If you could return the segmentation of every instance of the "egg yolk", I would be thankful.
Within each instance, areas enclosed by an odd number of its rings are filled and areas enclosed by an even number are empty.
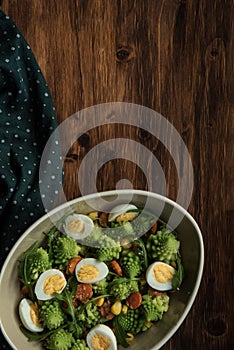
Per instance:
[[[108,337],[101,334],[95,334],[92,338],[92,346],[94,350],[107,350],[109,347],[111,343],[111,341]]]
[[[78,274],[78,278],[82,281],[86,282],[91,281],[95,279],[99,276],[99,271],[95,266],[91,265],[84,265],[79,269]]]
[[[39,321],[39,314],[38,305],[35,303],[31,303],[30,306],[30,316],[33,323],[34,324],[38,327],[41,327],[41,325]]]
[[[68,228],[70,232],[75,234],[77,233],[81,233],[84,229],[84,223],[82,221],[78,220],[73,220],[68,224]]]
[[[53,275],[52,275],[48,277],[47,277],[44,283],[44,290],[45,294],[52,296],[55,292],[59,293],[62,289],[64,285],[65,282],[63,277],[57,274]]]
[[[122,222],[133,221],[136,215],[135,213],[129,212],[127,213],[123,213],[119,215],[116,219],[117,222]]]
[[[158,264],[154,267],[153,271],[153,275],[155,280],[160,283],[165,283],[171,280],[173,276],[173,272],[169,267],[162,264]]]

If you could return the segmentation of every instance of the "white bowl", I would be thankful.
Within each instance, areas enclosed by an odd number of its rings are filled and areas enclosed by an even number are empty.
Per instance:
[[[170,306],[168,312],[164,315],[162,320],[158,322],[147,331],[137,336],[129,348],[132,350],[158,349],[164,345],[172,336],[176,331],[184,320],[191,308],[199,288],[202,276],[204,259],[204,251],[202,235],[197,224],[191,215],[184,209],[176,203],[169,199],[160,195],[154,193],[138,190],[119,190],[97,193],[78,198],[62,205],[56,208],[35,222],[21,237],[16,243],[10,252],[2,268],[0,283],[0,293],[1,299],[0,308],[1,324],[2,332],[13,349],[20,350],[22,349],[27,350],[42,350],[42,345],[36,342],[32,343],[27,341],[27,339],[20,331],[19,326],[18,305],[21,297],[19,287],[17,263],[23,252],[29,248],[36,240],[42,241],[44,237],[43,233],[49,230],[53,225],[53,223],[63,216],[71,213],[71,209],[80,213],[86,214],[94,209],[105,210],[109,210],[118,204],[131,202],[139,207],[143,207],[155,214],[160,214],[161,219],[167,223],[173,210],[174,219],[180,222],[176,229],[181,245],[181,253],[186,276],[180,290],[170,296]],[[123,349],[120,345],[118,349]]]

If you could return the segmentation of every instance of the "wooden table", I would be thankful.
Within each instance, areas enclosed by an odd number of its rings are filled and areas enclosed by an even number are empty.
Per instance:
[[[233,298],[231,285],[233,281],[231,244],[234,222],[233,218],[234,204],[233,191],[234,187],[233,122],[234,89],[233,62],[234,45],[232,40],[234,11],[233,1],[203,0],[71,0],[4,0],[1,8],[14,20],[31,47],[48,83],[56,108],[58,121],[61,122],[77,111],[96,104],[115,101],[139,104],[150,108],[160,113],[177,129],[189,151],[194,169],[194,191],[188,210],[195,217],[203,233],[205,248],[205,264],[203,280],[193,308],[183,324],[174,336],[163,348],[176,350],[187,349],[232,349],[233,339],[231,328]],[[64,162],[65,175],[64,190],[68,200],[80,195],[77,179],[78,170],[84,156],[95,146],[108,139],[120,137],[132,139],[148,148],[156,157],[165,173],[168,197],[175,200],[178,189],[177,169],[170,153],[154,135],[137,127],[125,125],[106,125],[88,131],[73,144]],[[127,178],[135,189],[148,189],[145,173],[146,169],[142,169],[128,159],[112,159],[102,166],[97,175],[97,191],[114,189],[119,180]],[[149,164],[147,171],[151,178],[155,177]]]

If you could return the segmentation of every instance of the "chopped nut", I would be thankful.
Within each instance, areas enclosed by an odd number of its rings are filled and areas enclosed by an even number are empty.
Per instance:
[[[111,311],[111,303],[108,301],[106,301],[100,308],[100,312],[102,317],[106,319],[111,319],[115,316]]]

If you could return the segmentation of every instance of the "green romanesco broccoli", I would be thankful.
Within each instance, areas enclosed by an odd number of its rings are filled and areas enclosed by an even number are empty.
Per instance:
[[[134,230],[131,222],[123,222],[122,225],[122,230],[120,231],[119,240],[121,242],[125,239],[129,239],[127,240],[132,241],[134,240],[136,236],[135,237],[135,232]]]
[[[108,283],[105,278],[100,281],[95,283],[96,284],[92,284],[92,288],[95,295],[101,295],[108,294],[107,290],[108,284]]]
[[[70,259],[75,257],[79,255],[80,252],[81,254],[82,248],[82,247],[76,243],[73,239],[67,236],[59,236],[55,241],[53,245],[53,251],[54,263],[59,265],[59,269],[60,267],[61,269],[66,267]]]
[[[155,218],[152,216],[145,216],[142,214],[136,218],[132,223],[133,229],[135,233],[135,237],[139,237],[143,235],[148,232],[148,231],[151,227],[154,222],[155,222]]]
[[[91,302],[89,302],[77,308],[76,313],[76,315],[77,321],[81,322],[85,324],[87,328],[90,328],[94,326],[100,322],[101,316],[97,306],[93,303]]]
[[[49,350],[69,350],[74,342],[74,339],[71,333],[68,332],[63,329],[58,329],[49,336],[46,340],[45,347]]]
[[[129,309],[126,313],[121,312],[119,316],[118,317],[118,321],[119,323],[123,328],[126,332],[130,332],[134,334],[136,334],[142,331],[148,330],[147,329],[146,325],[145,327],[145,322],[144,317],[143,319],[140,309],[132,310]]]
[[[94,254],[95,258],[101,261],[109,261],[113,259],[119,259],[120,253],[122,249],[119,243],[116,242],[111,238],[105,235],[103,235],[100,241],[98,246],[101,247],[96,249]]]
[[[101,261],[109,261],[113,259],[118,259],[121,251],[121,247],[116,245],[115,247],[110,248],[102,247],[104,248],[99,248],[96,250],[95,255],[96,259],[100,260]]]
[[[133,229],[132,224],[129,222],[120,222],[122,223],[111,222],[111,228],[108,229],[107,234],[107,235],[115,240],[115,241],[120,242],[124,239],[127,238],[131,240],[133,240],[135,237],[135,233]]]
[[[127,298],[130,294],[139,290],[137,281],[132,280],[126,281],[124,278],[122,283],[120,278],[114,278],[114,279],[110,285],[108,292],[118,300],[123,300]]]
[[[85,236],[84,243],[85,245],[91,247],[96,247],[99,243],[103,236],[103,232],[101,227],[95,224],[93,229],[91,233],[86,237]]]
[[[89,347],[87,347],[85,340],[77,339],[79,340],[76,340],[71,349],[72,350],[89,350]]]
[[[31,280],[35,280],[39,277],[39,273],[40,274],[48,269],[50,269],[52,265],[50,259],[49,261],[49,256],[46,250],[41,247],[39,248],[37,248],[35,252],[31,255],[29,257],[27,262],[28,270],[28,276],[29,276]]]
[[[168,295],[164,294],[162,294],[155,297],[154,297],[150,295],[143,295],[142,300],[142,308],[145,319],[150,322],[151,321],[156,321],[161,319],[163,315],[163,313],[167,311],[169,306],[169,299]]]
[[[177,240],[172,232],[168,231],[158,231],[157,235],[151,234],[149,237],[146,244],[146,248],[148,252],[149,255],[155,260],[162,261],[166,263],[170,263],[170,261],[175,260],[179,249],[180,244],[178,240]]]
[[[125,275],[126,275],[131,278],[133,278],[137,276],[139,276],[142,271],[142,266],[140,257],[133,251],[129,250],[124,250],[122,253],[121,261],[121,265],[123,269]]]
[[[66,316],[60,305],[58,301],[54,300],[52,301],[47,301],[43,304],[39,310],[39,313],[40,319],[44,327],[46,327],[50,330],[56,329],[57,328],[63,324],[66,318]]]

